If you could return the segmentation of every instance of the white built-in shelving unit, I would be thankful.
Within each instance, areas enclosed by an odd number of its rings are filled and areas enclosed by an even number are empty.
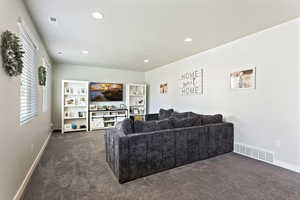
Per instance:
[[[127,109],[115,109],[113,110],[90,110],[90,131],[97,130],[113,128],[116,126],[117,122],[123,121],[124,119],[128,117]]]
[[[133,84],[127,84],[126,87],[126,103],[129,113],[129,115],[134,117],[136,116],[140,116],[144,117],[147,111],[146,108],[146,95],[147,93],[146,88],[146,84],[135,84],[131,83]]]
[[[62,83],[62,133],[66,132],[81,131],[88,131],[89,127],[88,126],[88,91],[89,83],[90,82],[86,81],[63,80]]]

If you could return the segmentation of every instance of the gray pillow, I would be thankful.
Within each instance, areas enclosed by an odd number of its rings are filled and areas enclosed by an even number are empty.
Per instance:
[[[214,115],[201,115],[204,126],[205,124],[209,124],[222,123],[223,121],[223,116],[221,114],[218,114]]]
[[[164,109],[160,109],[159,112],[159,120],[166,119],[170,117],[174,111],[174,109],[170,109],[166,110]]]
[[[133,128],[133,121],[131,119],[127,118],[123,120],[124,121],[119,122],[116,124],[116,128],[124,132],[125,135],[134,133]]]
[[[137,120],[135,121],[134,122],[134,127],[135,133],[150,132],[158,130],[158,129],[156,121],[145,121]]]

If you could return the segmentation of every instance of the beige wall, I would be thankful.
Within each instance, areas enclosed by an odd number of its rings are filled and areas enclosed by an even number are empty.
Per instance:
[[[299,124],[300,116],[300,47],[300,18],[289,22],[243,38],[227,44],[150,71],[146,73],[146,82],[150,85],[149,95],[149,108],[150,112],[157,112],[160,107],[168,108],[172,107],[180,111],[192,111],[200,113],[220,113],[224,114],[226,119],[234,123],[235,127],[235,142],[241,143],[269,150],[275,153],[275,164],[293,169],[300,172],[300,128]],[[201,68],[204,69],[204,91],[203,95],[197,96],[181,96],[179,92],[179,78],[182,73]],[[249,67],[256,67],[257,73],[257,89],[242,91],[231,90],[229,85],[230,81],[229,76],[230,72]],[[166,94],[159,94],[159,83],[169,83],[169,92]]]
[[[132,71],[111,69],[98,67],[73,65],[58,64],[54,66],[53,73],[53,114],[52,112],[53,117],[54,129],[61,129],[61,80],[76,80],[91,81],[99,82],[122,83],[124,84],[129,83],[145,83],[145,73]],[[116,103],[117,107],[120,103]],[[106,105],[109,103],[105,103]],[[125,87],[124,92],[125,94]]]
[[[9,77],[6,75],[2,66],[2,61],[0,57],[0,109],[1,113],[0,118],[0,200],[11,200],[14,196],[19,188],[27,173],[49,133],[51,120],[50,95],[49,96],[49,105],[48,112],[44,113],[42,111],[42,87],[38,87],[38,116],[34,119],[20,127],[19,121],[20,87],[20,77]],[[47,59],[49,59],[42,43],[34,28],[30,18],[21,0],[0,0],[0,32],[8,30],[18,33],[17,18],[21,17],[34,38],[35,39],[40,50],[40,63],[42,55]],[[51,84],[51,80],[48,80],[48,84]]]

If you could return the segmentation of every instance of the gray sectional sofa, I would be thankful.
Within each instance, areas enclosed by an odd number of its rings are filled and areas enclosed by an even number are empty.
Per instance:
[[[192,162],[201,160],[233,151],[233,123],[222,122],[222,115],[216,115],[212,116],[206,115],[200,115],[193,113],[177,113],[172,111],[170,115],[168,113],[165,117],[163,113],[146,116],[147,122],[138,121],[134,121],[127,119],[117,125],[115,129],[107,130],[105,134],[106,152],[106,160],[119,182],[122,183],[162,171],[187,164]]]

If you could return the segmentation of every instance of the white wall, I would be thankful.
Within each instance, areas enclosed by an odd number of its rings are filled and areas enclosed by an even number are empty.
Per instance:
[[[53,121],[55,129],[61,129],[61,80],[79,80],[100,82],[117,83],[124,83],[122,84],[131,83],[145,83],[145,74],[142,72],[138,72],[132,71],[111,69],[91,66],[83,66],[73,65],[59,64],[54,66],[53,75]],[[119,102],[115,104],[117,106],[121,103],[125,102]],[[103,103],[108,105],[112,103]],[[125,87],[124,89],[124,95],[125,93]]]
[[[42,87],[38,87],[38,116],[29,122],[21,126],[19,122],[20,98],[20,77],[11,77],[7,76],[2,66],[2,61],[0,55],[0,109],[1,113],[0,118],[0,200],[11,200],[16,193],[35,158],[40,150],[42,145],[49,134],[50,130],[51,116],[50,102],[48,112],[42,114]],[[41,57],[39,59],[41,64],[41,58],[43,55],[47,60],[48,57],[41,41],[35,30],[30,18],[21,0],[0,0],[0,33],[6,30],[9,30],[18,33],[18,29],[17,20],[20,15],[33,37],[35,39],[40,50]],[[51,80],[48,80],[48,84],[51,85]],[[48,102],[50,101],[50,96]]]
[[[227,44],[150,71],[146,73],[146,81],[149,85],[149,112],[157,112],[160,107],[167,108],[174,108],[180,111],[193,111],[199,113],[221,113],[225,115],[226,120],[233,122],[235,126],[235,142],[243,143],[276,152],[275,153],[276,164],[285,165],[300,171],[300,129],[299,125],[300,103],[300,18],[292,21],[246,37]],[[204,68],[204,94],[200,96],[180,96],[178,85],[178,80],[183,72]],[[229,73],[236,70],[248,66],[254,66],[257,70],[257,89],[245,91],[234,91],[230,89]],[[159,83],[169,83],[169,92],[166,94],[159,94]]]

